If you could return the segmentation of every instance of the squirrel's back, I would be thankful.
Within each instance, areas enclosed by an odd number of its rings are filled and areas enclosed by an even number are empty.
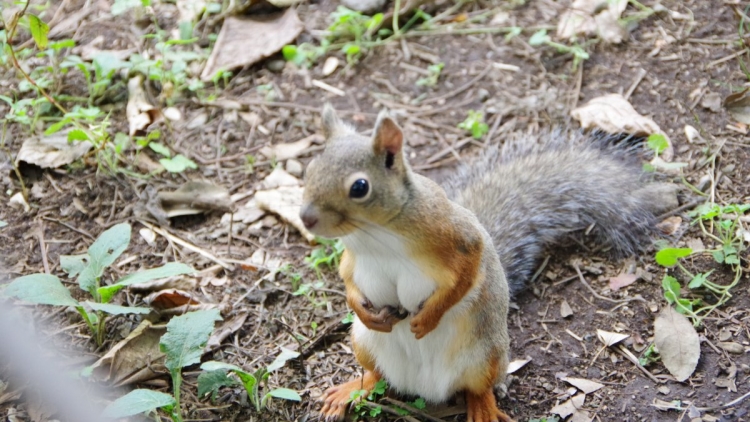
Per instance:
[[[653,176],[644,172],[642,163],[638,158],[638,145],[599,133],[589,134],[558,131],[544,133],[533,138],[521,138],[509,141],[501,148],[490,148],[485,157],[462,168],[444,184],[449,197],[473,212],[491,235],[503,266],[512,296],[523,289],[534,270],[544,249],[570,232],[591,227],[598,240],[609,245],[617,255],[631,254],[642,248],[655,224],[656,214],[677,205],[674,185],[653,182]]]

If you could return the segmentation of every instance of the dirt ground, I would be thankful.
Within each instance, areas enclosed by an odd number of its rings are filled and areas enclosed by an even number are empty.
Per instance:
[[[322,391],[359,373],[342,319],[347,313],[342,284],[334,270],[324,270],[310,295],[293,295],[292,273],[301,273],[303,283],[316,283],[318,275],[303,261],[313,248],[296,230],[270,215],[250,224],[236,223],[231,245],[221,212],[173,219],[169,232],[223,258],[244,262],[261,248],[271,262],[290,264],[293,271],[269,277],[266,270],[238,264],[231,270],[213,269],[214,263],[159,236],[150,245],[139,234],[147,189],[170,190],[193,178],[214,182],[247,201],[274,164],[260,157],[250,172],[245,157],[265,146],[297,141],[318,132],[318,109],[328,100],[360,131],[370,130],[380,109],[389,108],[405,129],[412,167],[438,180],[452,172],[458,162],[482,154],[483,148],[513,136],[576,123],[569,118],[571,109],[606,93],[624,93],[639,114],[651,117],[669,136],[674,146],[674,161],[689,163],[683,170],[684,180],[696,185],[709,174],[715,178],[714,201],[724,204],[750,202],[750,145],[742,128],[723,107],[711,107],[710,98],[725,98],[749,83],[740,61],[748,59],[748,37],[740,38],[740,1],[664,0],[663,11],[639,22],[620,45],[598,43],[587,48],[591,57],[573,70],[571,55],[527,43],[532,30],[508,40],[503,33],[415,36],[371,50],[355,66],[322,76],[323,58],[307,71],[284,63],[280,54],[235,72],[213,106],[189,97],[175,103],[184,118],[162,130],[173,149],[197,161],[199,168],[177,175],[162,174],[146,179],[98,172],[91,161],[54,170],[25,167],[20,169],[31,195],[29,211],[7,206],[7,194],[0,209],[0,219],[9,224],[0,230],[0,261],[12,278],[49,269],[62,277],[58,256],[83,252],[97,235],[114,224],[128,221],[134,226],[132,241],[115,270],[120,275],[176,259],[203,271],[192,294],[203,303],[219,304],[225,321],[241,323],[203,358],[254,368],[272,361],[280,345],[302,353],[270,378],[269,384],[298,390],[302,403],[273,400],[265,412],[255,413],[241,388],[225,388],[214,402],[196,396],[197,367],[187,371],[182,394],[187,421],[314,421]],[[665,270],[654,262],[652,248],[632,259],[615,260],[573,241],[551,250],[536,283],[516,300],[510,319],[513,359],[529,358],[531,362],[509,377],[507,391],[498,396],[500,406],[520,422],[551,416],[550,409],[570,396],[562,376],[585,378],[605,385],[587,396],[584,407],[596,421],[690,421],[687,411],[661,410],[656,404],[676,401],[702,408],[703,421],[750,421],[750,401],[731,402],[750,391],[750,297],[746,274],[728,303],[706,319],[701,329],[701,358],[693,376],[678,384],[659,361],[647,366],[650,377],[621,354],[601,347],[596,330],[629,334],[625,346],[639,357],[653,337],[653,318],[666,303],[660,284]],[[67,312],[41,307],[34,312],[44,321],[37,328],[82,365],[91,364],[137,325],[139,316],[120,316],[111,321],[104,346],[97,348],[78,318]],[[569,1],[492,2],[476,0],[456,9],[445,21],[507,12],[506,26],[553,29]],[[131,15],[103,20],[101,4],[93,3],[93,12],[68,34],[81,46],[102,33],[106,48],[142,48]],[[2,158],[2,191],[15,193],[21,188],[10,161],[30,132],[14,122],[5,122]],[[297,42],[312,41],[338,3],[322,0],[296,5],[305,29]],[[470,110],[485,110],[491,133],[480,141],[460,142],[466,134],[456,127]],[[669,241],[681,247],[703,237],[683,207],[672,213],[683,218]],[[127,89],[123,82],[121,93],[100,106],[111,113],[112,130],[127,132],[125,109]],[[0,402],[0,414],[10,420],[35,420],[22,393]],[[460,399],[444,405],[429,407],[423,412],[444,421],[464,421]],[[412,68],[425,68],[435,61],[446,64],[435,87],[416,86],[421,75]],[[609,289],[609,278],[634,268],[641,276],[637,282],[616,292]],[[153,5],[160,27],[170,30],[175,26],[174,4]],[[690,264],[701,272],[715,267],[716,282],[728,282],[733,274],[712,262],[697,260]],[[2,90],[16,92],[19,77],[9,64],[2,68]],[[241,113],[254,113],[266,132],[254,128],[227,103],[242,103]],[[734,355],[716,346],[727,334],[746,351]],[[70,95],[81,95],[83,80],[72,75],[61,90]],[[167,373],[140,386],[169,392]],[[341,97],[310,84],[312,78],[344,91]],[[64,2],[62,14],[70,14],[84,5],[73,0]],[[305,165],[321,148],[313,145],[298,159]],[[719,154],[714,170],[702,162],[708,151]],[[579,265],[597,297],[579,279],[573,265]],[[121,301],[137,305],[144,297],[129,292]],[[685,126],[695,127],[701,136],[688,142]],[[568,317],[560,316],[563,301],[573,310]],[[405,420],[386,413],[372,420]],[[450,6],[427,6],[436,15]],[[695,205],[695,198],[686,193],[683,203]],[[275,95],[270,99],[260,87],[270,87]],[[719,382],[733,373],[733,383]],[[153,84],[151,93],[156,99],[159,87]]]

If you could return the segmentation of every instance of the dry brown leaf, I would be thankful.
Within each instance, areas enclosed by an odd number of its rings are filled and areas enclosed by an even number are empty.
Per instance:
[[[746,124],[750,124],[750,88],[745,88],[744,90],[730,95],[725,98],[723,102],[724,107],[732,116],[736,121]]]
[[[166,331],[166,325],[153,326],[150,321],[145,320],[124,339],[114,346],[92,366],[94,377],[100,380],[105,380],[119,386],[149,380],[163,374],[153,370],[165,355],[159,350],[159,342],[161,337]]]
[[[734,342],[719,342],[718,345],[720,347],[726,351],[733,354],[740,354],[740,355],[745,353],[745,349],[741,344]]]
[[[634,283],[639,277],[635,274],[619,274],[618,276],[610,278],[609,282],[609,286],[612,291],[616,291],[622,288],[630,285]]]
[[[313,137],[307,137],[295,142],[279,144],[271,146],[266,146],[261,149],[260,153],[269,159],[275,159],[278,161],[283,161],[297,157],[310,147]]]
[[[285,186],[270,190],[258,191],[255,195],[255,200],[260,208],[278,215],[284,220],[298,230],[310,242],[314,241],[315,236],[306,229],[299,215],[303,196],[303,188],[299,186]]]
[[[598,339],[608,347],[618,343],[625,339],[629,337],[628,335],[624,334],[609,332],[597,329],[597,335]]]
[[[561,404],[554,406],[550,411],[550,412],[558,415],[563,418],[565,418],[577,412],[581,409],[585,401],[585,394],[582,393],[575,396]]]
[[[585,379],[579,378],[564,377],[562,380],[572,385],[585,394],[588,394],[598,390],[604,387],[604,385],[596,382]]]
[[[564,39],[573,39],[580,35],[597,35],[607,42],[616,43],[621,42],[626,32],[625,28],[621,26],[618,20],[628,4],[628,0],[575,0],[572,4],[560,17],[557,28],[557,37]]]
[[[223,341],[232,334],[238,331],[244,324],[249,314],[247,312],[243,312],[223,321],[220,326],[213,331],[207,343],[207,351],[214,350],[220,346]]]
[[[662,234],[667,235],[672,235],[677,232],[680,227],[683,219],[679,216],[671,216],[658,223],[656,227]]]
[[[160,205],[168,218],[186,215],[192,215],[214,210],[228,212],[232,210],[233,204],[226,189],[208,182],[200,181],[189,181],[173,192],[159,192],[158,197]]]
[[[560,315],[562,318],[566,318],[572,315],[573,315],[573,311],[568,302],[564,299],[561,303],[560,311]]]
[[[506,371],[507,374],[511,374],[517,371],[529,363],[532,359],[528,357],[525,359],[515,360],[509,363],[509,364]]]
[[[219,69],[230,70],[253,64],[277,52],[286,45],[294,41],[304,28],[294,8],[291,8],[282,13],[262,18],[250,19],[243,19],[236,17],[229,17],[225,19],[212,52],[201,75],[201,79],[208,81]]]
[[[180,307],[181,311],[185,305],[198,305],[201,303],[192,297],[192,295],[184,291],[172,289],[163,290],[157,291],[144,298],[144,302],[151,306],[153,309],[161,311],[162,310],[171,309]]]
[[[684,381],[692,375],[700,357],[700,343],[698,335],[693,326],[687,318],[669,306],[664,308],[654,323],[654,342],[660,353],[663,363],[676,380],[680,382]]]
[[[608,133],[615,134],[623,133],[638,136],[648,136],[655,133],[663,135],[669,143],[669,147],[661,153],[660,157],[666,161],[670,161],[673,154],[672,144],[668,137],[653,120],[639,114],[621,94],[608,94],[593,99],[572,111],[570,116],[579,121],[583,129],[600,129]]]
[[[276,167],[260,184],[259,190],[268,190],[280,187],[298,187],[300,183],[299,179],[291,175],[280,167]]]
[[[63,131],[41,138],[37,137],[26,139],[23,143],[16,157],[16,163],[24,162],[44,168],[55,168],[72,163],[85,155],[93,146],[89,141],[80,141],[68,142],[68,133],[71,131]]]
[[[129,135],[131,136],[144,134],[144,131],[151,125],[161,120],[163,117],[160,111],[155,107],[149,103],[145,92],[142,86],[143,78],[140,74],[131,78],[128,82],[128,102],[126,106],[126,116],[129,123]]]

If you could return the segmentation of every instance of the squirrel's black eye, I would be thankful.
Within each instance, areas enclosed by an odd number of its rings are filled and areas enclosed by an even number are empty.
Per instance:
[[[367,196],[369,189],[369,182],[365,179],[357,179],[352,184],[350,188],[349,197],[355,199],[361,199]]]

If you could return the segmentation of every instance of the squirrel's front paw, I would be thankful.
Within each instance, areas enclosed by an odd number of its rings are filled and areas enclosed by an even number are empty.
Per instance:
[[[382,332],[391,332],[393,325],[397,323],[404,318],[398,310],[390,306],[385,306],[376,312],[371,306],[364,305],[362,310],[363,312],[357,314],[364,325],[371,330]]]
[[[411,321],[411,332],[414,333],[416,338],[420,339],[435,329],[439,323],[440,319],[435,317],[431,314],[427,313],[422,310],[413,317]]]

